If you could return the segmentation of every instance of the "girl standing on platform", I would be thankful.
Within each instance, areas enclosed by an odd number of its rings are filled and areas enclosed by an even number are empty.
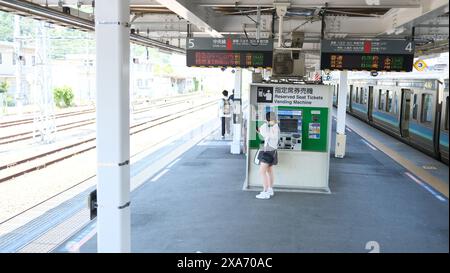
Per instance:
[[[276,116],[274,112],[266,112],[266,121],[257,131],[264,139],[264,148],[258,153],[258,158],[260,162],[260,173],[262,177],[263,187],[263,191],[258,194],[255,198],[262,199],[268,199],[274,195],[273,187],[274,181],[273,166],[278,164],[278,160],[277,151],[280,134],[280,129],[277,123]]]

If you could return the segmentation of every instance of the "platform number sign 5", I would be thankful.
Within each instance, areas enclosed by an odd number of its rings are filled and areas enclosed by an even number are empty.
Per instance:
[[[412,52],[412,42],[408,42],[405,48],[405,52],[406,51]]]
[[[188,39],[188,48],[194,48],[195,47],[194,40],[195,39]]]
[[[366,243],[365,248],[367,250],[369,250],[369,253],[380,253],[380,246],[378,242],[374,241],[370,241]]]

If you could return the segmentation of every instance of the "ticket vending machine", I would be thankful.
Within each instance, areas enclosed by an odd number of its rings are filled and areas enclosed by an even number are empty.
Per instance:
[[[278,110],[278,123],[280,130],[280,138],[278,148],[282,149],[302,151],[302,110]]]
[[[278,165],[274,167],[275,179],[274,189],[281,190],[324,193],[331,193],[328,185],[329,177],[329,168],[331,136],[331,125],[332,87],[324,85],[253,83],[250,87],[250,104],[247,111],[248,122],[247,131],[247,166],[246,179],[243,188],[249,190],[261,190],[262,182],[259,173],[259,166],[255,164],[254,158],[258,150],[264,146],[264,141],[256,130],[264,123],[267,112],[272,112],[277,116],[277,120],[280,131],[280,136],[278,144]]]

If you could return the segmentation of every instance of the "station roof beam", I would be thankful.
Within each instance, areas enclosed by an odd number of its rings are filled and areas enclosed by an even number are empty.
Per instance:
[[[383,26],[383,34],[401,34],[403,31],[408,30],[415,26],[419,26],[428,20],[435,18],[449,12],[449,4],[448,0],[420,0],[420,6],[416,8],[408,8],[410,9],[400,8],[392,9],[387,13],[383,16],[383,20],[380,22]]]
[[[239,7],[243,8],[248,7],[253,8],[259,5],[262,8],[273,7],[274,2],[289,2],[291,8],[311,8],[324,7],[326,6],[330,8],[364,8],[371,7],[380,8],[401,8],[420,7],[420,1],[416,0],[398,0],[394,1],[388,0],[320,0],[291,0],[287,1],[261,0],[257,1],[251,0],[242,0],[238,1],[232,0],[198,0],[189,2],[194,3],[198,6],[205,7]],[[132,3],[137,2],[132,0]]]
[[[197,5],[191,1],[179,0],[156,0],[158,2],[166,7],[181,17],[185,19],[213,37],[220,38],[224,36],[216,30],[213,24],[213,16],[210,16],[211,11]]]
[[[73,12],[66,13],[61,10],[61,7],[50,7],[50,2],[48,7],[43,6],[36,3],[28,1],[12,0],[0,0],[0,10],[11,12],[24,16],[29,16],[34,19],[41,20],[67,27],[70,27],[85,31],[94,31],[94,21],[92,17],[82,12],[73,13]],[[134,43],[146,46],[154,47],[172,52],[184,54],[185,50],[179,47],[173,46],[164,42],[135,34],[130,34],[130,40]],[[70,2],[69,0],[64,2]]]

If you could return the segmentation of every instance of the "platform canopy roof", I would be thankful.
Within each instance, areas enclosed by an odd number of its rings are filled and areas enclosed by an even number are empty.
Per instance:
[[[130,0],[131,12],[130,16],[132,33],[132,39],[142,44],[164,48],[170,51],[183,52],[188,31],[194,37],[218,37],[231,34],[246,35],[250,38],[255,38],[258,32],[260,38],[273,38],[277,49],[279,34],[279,17],[283,16],[281,48],[290,48],[292,36],[301,32],[302,41],[300,50],[307,54],[307,60],[312,64],[317,62],[321,38],[411,38],[413,34],[417,43],[416,54],[429,54],[448,51],[449,17],[449,0],[285,0],[281,1],[265,0],[243,0],[239,1],[219,0]],[[50,21],[65,25],[88,30],[93,30],[94,13],[95,5],[92,0],[0,0],[0,9],[19,13],[26,16],[43,17]]]

